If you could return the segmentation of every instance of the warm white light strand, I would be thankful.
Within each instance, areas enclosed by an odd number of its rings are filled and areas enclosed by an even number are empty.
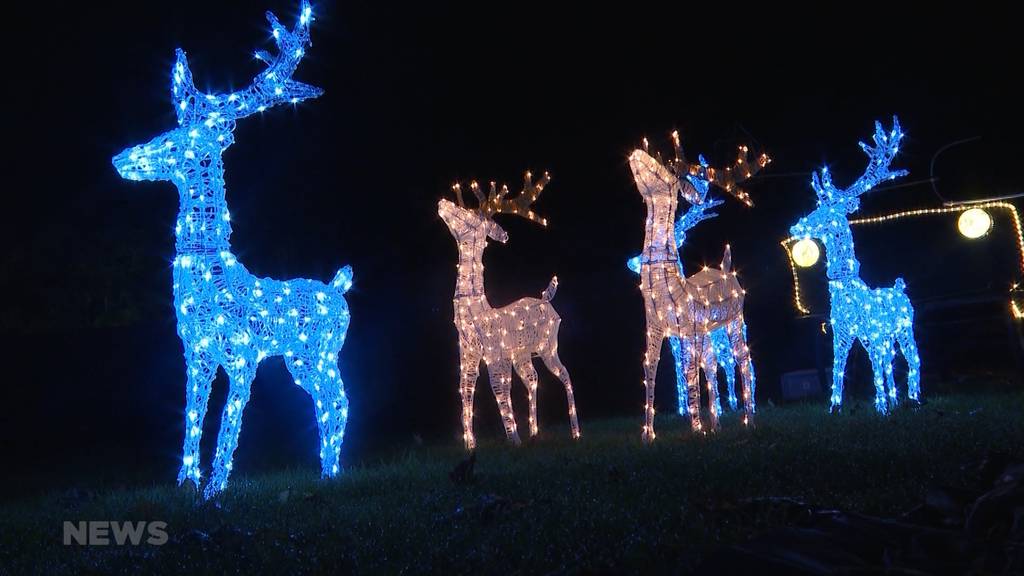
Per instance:
[[[925,208],[906,210],[888,214],[848,220],[850,225],[874,224],[891,222],[914,217],[949,214],[953,213],[960,214],[971,209],[996,209],[1005,211],[1009,217],[1015,233],[1015,246],[1017,253],[1017,263],[1021,277],[1024,277],[1024,232],[1019,211],[1016,205],[1003,201],[982,201],[935,208]],[[798,271],[792,256],[792,245],[802,238],[791,236],[781,242],[789,260],[794,283],[794,305],[801,314],[806,315],[812,313],[802,302]],[[1010,301],[1010,311],[1013,318],[1018,319],[1024,318],[1021,305],[1014,300],[1011,293]],[[1016,289],[1014,285],[1010,293]]]

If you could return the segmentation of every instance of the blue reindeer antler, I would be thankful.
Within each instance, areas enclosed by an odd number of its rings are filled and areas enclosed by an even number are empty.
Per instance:
[[[832,183],[830,172],[826,166],[820,173],[813,173],[811,184],[820,201],[827,203],[837,202],[856,197],[870,190],[880,182],[904,176],[909,173],[905,170],[890,171],[890,164],[899,150],[899,146],[904,134],[901,129],[898,118],[893,116],[893,129],[887,133],[880,122],[875,121],[875,132],[873,136],[874,147],[859,141],[859,146],[867,154],[869,161],[865,173],[846,189],[837,189]]]
[[[313,19],[312,11],[307,1],[301,3],[299,20],[292,31],[285,28],[271,11],[266,14],[278,51],[274,56],[258,49],[254,54],[257,59],[267,63],[267,68],[256,76],[249,87],[226,95],[202,93],[194,87],[185,52],[179,47],[176,51],[176,62],[172,76],[172,94],[179,125],[190,123],[195,118],[208,119],[215,122],[238,119],[282,103],[294,103],[321,95],[323,91],[319,88],[290,79],[303,56],[305,47],[310,44],[309,26]]]
[[[691,205],[687,212],[677,219],[674,230],[675,239],[677,248],[681,248],[685,241],[687,231],[691,229],[702,221],[719,216],[716,212],[709,210],[722,204],[724,200],[715,198],[700,204]]]

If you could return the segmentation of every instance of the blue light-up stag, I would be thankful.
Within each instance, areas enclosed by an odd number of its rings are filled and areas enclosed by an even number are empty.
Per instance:
[[[727,331],[724,327],[710,332],[708,336],[709,347],[701,355],[703,366],[714,367],[705,373],[709,387],[718,390],[717,368],[720,364],[726,375],[728,404],[731,410],[737,410],[737,399],[735,389],[735,374],[737,365]],[[722,204],[723,200],[708,197],[710,182],[696,176],[686,175],[687,182],[695,191],[698,202],[691,204],[687,211],[676,220],[674,232],[677,249],[681,249],[686,240],[687,232],[701,222],[718,216],[712,209]],[[688,343],[675,336],[671,336],[668,341],[673,355],[677,386],[678,414],[683,417],[689,415],[689,397],[686,377],[688,366],[688,359],[692,355],[688,348]],[[627,260],[627,267],[636,274],[640,274],[640,254]],[[718,394],[713,394],[717,412],[721,413],[722,409]],[[685,277],[681,256],[677,263],[681,275]],[[708,166],[703,156],[699,156],[700,163],[704,168]],[[753,366],[750,365],[750,378],[754,379]],[[744,324],[744,342],[746,337]]]
[[[898,120],[894,117],[892,130],[888,132],[876,121],[873,147],[861,142],[860,146],[868,156],[868,165],[863,175],[845,190],[834,187],[827,167],[813,175],[811,184],[817,195],[817,208],[790,228],[793,237],[818,239],[825,248],[830,299],[834,354],[831,411],[839,410],[842,402],[845,366],[854,341],[859,340],[872,362],[876,409],[883,414],[898,404],[898,398],[892,367],[897,343],[908,364],[908,397],[915,402],[919,399],[920,360],[913,332],[913,306],[904,292],[905,284],[901,278],[897,278],[893,288],[869,288],[859,276],[859,262],[856,258],[848,216],[859,208],[859,196],[881,183],[908,174],[905,170],[890,171],[890,164],[897,153],[903,135]]]
[[[117,171],[128,180],[169,180],[178,188],[180,203],[175,229],[177,254],[173,264],[173,287],[178,332],[183,344],[187,375],[184,452],[177,483],[201,481],[199,446],[212,383],[219,365],[229,377],[229,390],[223,413],[211,477],[203,492],[207,499],[226,487],[251,384],[259,363],[267,357],[281,355],[295,382],[312,396],[319,428],[322,472],[325,477],[336,475],[349,407],[337,363],[349,324],[349,310],[343,294],[351,287],[352,271],[348,265],[340,269],[329,284],[303,279],[280,281],[254,277],[233,255],[229,242],[231,227],[225,196],[223,153],[232,143],[236,121],[274,106],[316,97],[322,90],[290,79],[309,43],[310,7],[304,4],[294,30],[285,29],[271,12],[267,14],[279,54],[256,53],[268,65],[248,88],[228,94],[203,94],[194,86],[184,52],[179,49],[172,75],[171,93],[179,126],[143,144],[128,148],[112,159]]]

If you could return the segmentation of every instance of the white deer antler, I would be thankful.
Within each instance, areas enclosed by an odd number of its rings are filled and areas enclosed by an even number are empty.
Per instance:
[[[682,180],[686,175],[702,179],[717,186],[729,194],[735,197],[748,206],[753,206],[752,201],[747,193],[738,186],[742,182],[752,177],[762,168],[772,161],[767,154],[761,153],[753,164],[748,159],[749,148],[744,145],[738,147],[738,156],[736,162],[731,166],[721,169],[717,169],[707,166],[703,162],[693,163],[687,161],[681,149],[679,133],[675,130],[672,135],[675,158],[667,164],[668,168],[674,172]],[[701,203],[699,199],[685,198],[693,204]]]

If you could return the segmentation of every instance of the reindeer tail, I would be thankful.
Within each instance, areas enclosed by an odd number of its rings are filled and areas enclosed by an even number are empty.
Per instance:
[[[550,302],[554,297],[557,290],[558,285],[558,281],[557,276],[553,276],[547,288],[543,292],[541,297],[543,301]]]
[[[353,271],[351,265],[347,265],[338,270],[331,283],[331,286],[340,290],[341,294],[345,294],[350,289],[352,285]]]
[[[895,280],[894,287],[896,291],[903,293],[905,290],[905,283],[903,279],[899,277]]]
[[[730,272],[732,267],[731,256],[731,250],[730,245],[727,244],[724,251],[723,259],[721,265],[721,270],[724,272]]]

